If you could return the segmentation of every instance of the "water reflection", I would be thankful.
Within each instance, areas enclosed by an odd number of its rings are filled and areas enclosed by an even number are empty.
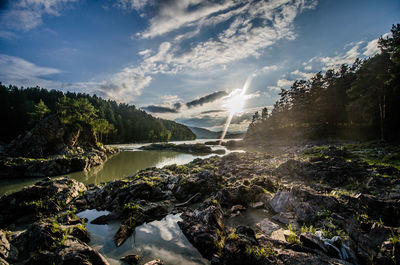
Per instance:
[[[180,165],[188,163],[196,158],[207,158],[216,154],[212,154],[203,156],[181,153],[173,151],[158,151],[154,150],[148,151],[142,151],[137,148],[141,147],[144,144],[125,144],[121,145],[117,145],[122,151],[105,162],[103,165],[95,167],[88,171],[83,171],[71,173],[62,176],[68,176],[86,184],[97,184],[123,178],[135,174],[140,170],[152,167],[164,167],[165,165],[176,164]],[[10,194],[11,193],[22,189],[24,186],[31,185],[43,178],[20,178],[16,179],[0,179],[0,196],[6,193]],[[193,141],[172,142],[175,143],[200,143],[210,140],[197,140]],[[212,149],[224,149],[227,153],[231,152],[220,146],[211,146]],[[243,152],[241,151],[235,150],[235,152]]]
[[[226,222],[229,226],[234,227],[238,226],[239,225],[244,225],[249,226],[255,229],[255,225],[266,218],[271,218],[274,214],[264,209],[255,209],[250,207],[240,214],[234,217],[227,219]]]
[[[143,264],[151,260],[158,258],[162,259],[167,264],[187,264],[191,265],[208,264],[210,263],[201,257],[200,253],[189,243],[177,224],[180,219],[179,215],[169,215],[161,220],[142,225],[136,228],[134,235],[129,238],[120,248],[116,248],[112,240],[115,233],[119,227],[119,223],[114,223],[107,225],[96,225],[90,224],[91,220],[105,213],[94,210],[87,210],[78,214],[78,216],[88,218],[89,222],[87,228],[91,235],[91,240],[90,245],[104,255],[111,265],[118,264],[123,264],[119,259],[124,256],[130,254],[138,254],[141,258],[139,264]]]
[[[169,164],[184,164],[190,162],[198,156],[171,151],[123,151],[108,160],[101,166],[95,167],[91,170],[71,173],[66,175],[84,183],[85,184],[97,184],[133,175],[140,170],[152,167],[162,167]],[[209,157],[207,156],[200,156],[202,157]]]

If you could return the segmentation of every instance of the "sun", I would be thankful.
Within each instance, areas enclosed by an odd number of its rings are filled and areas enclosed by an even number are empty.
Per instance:
[[[228,96],[226,100],[225,107],[229,113],[230,115],[234,115],[243,111],[244,105],[245,105],[246,97],[242,92],[240,89],[236,89]]]

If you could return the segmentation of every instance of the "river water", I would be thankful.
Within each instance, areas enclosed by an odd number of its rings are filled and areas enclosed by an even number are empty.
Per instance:
[[[88,171],[83,171],[71,173],[65,175],[84,183],[85,184],[97,184],[123,178],[134,174],[140,170],[152,167],[158,167],[160,168],[166,165],[175,164],[180,165],[185,164],[197,158],[207,158],[216,154],[206,155],[196,155],[188,154],[172,151],[143,151],[139,149],[140,147],[149,144],[122,144],[120,145],[114,145],[122,150],[121,152],[107,160],[103,165],[95,167]],[[0,196],[7,193],[8,194],[22,189],[24,186],[31,185],[43,178],[19,178],[17,179],[0,179]],[[200,140],[188,141],[180,141],[172,142],[170,143],[181,144],[185,143],[189,144],[198,143],[203,143],[207,141],[217,141],[217,139],[198,139]],[[211,146],[212,149],[224,149],[227,153],[231,152],[222,146]]]

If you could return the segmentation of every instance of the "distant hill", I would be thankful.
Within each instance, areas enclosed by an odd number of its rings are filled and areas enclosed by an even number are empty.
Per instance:
[[[217,132],[208,130],[208,129],[196,127],[189,127],[190,130],[195,134],[197,139],[218,139],[221,137],[222,131]],[[243,138],[245,134],[246,133],[234,133],[228,132],[225,138],[230,139],[239,138]]]

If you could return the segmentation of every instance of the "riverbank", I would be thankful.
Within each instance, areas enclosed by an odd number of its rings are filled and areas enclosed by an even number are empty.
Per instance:
[[[23,190],[0,199],[0,226],[4,231],[5,252],[0,256],[9,263],[17,262],[35,264],[40,260],[45,264],[65,259],[65,253],[72,253],[71,242],[78,242],[81,250],[89,248],[82,235],[69,226],[72,220],[85,231],[85,224],[74,214],[88,209],[107,210],[109,214],[96,218],[91,224],[119,223],[119,228],[112,239],[117,246],[122,246],[140,224],[162,219],[170,214],[182,213],[179,225],[189,241],[212,264],[372,264],[394,264],[399,262],[400,172],[390,160],[398,155],[398,150],[386,147],[346,146],[286,146],[283,152],[245,153],[234,153],[221,157],[216,156],[205,159],[198,159],[181,166],[174,165],[143,170],[128,178],[111,182],[104,185],[85,185],[69,179],[45,180]],[[256,225],[245,226],[229,220],[256,208],[270,212],[271,216],[258,220]],[[82,251],[79,258],[93,262],[91,258],[102,256],[99,252]],[[49,238],[48,246],[27,243],[34,238]],[[26,249],[35,254],[30,257],[23,256]],[[373,160],[365,160],[373,155],[378,156]],[[54,227],[61,228],[62,234],[58,233]],[[106,259],[101,259],[103,264],[108,264]]]

